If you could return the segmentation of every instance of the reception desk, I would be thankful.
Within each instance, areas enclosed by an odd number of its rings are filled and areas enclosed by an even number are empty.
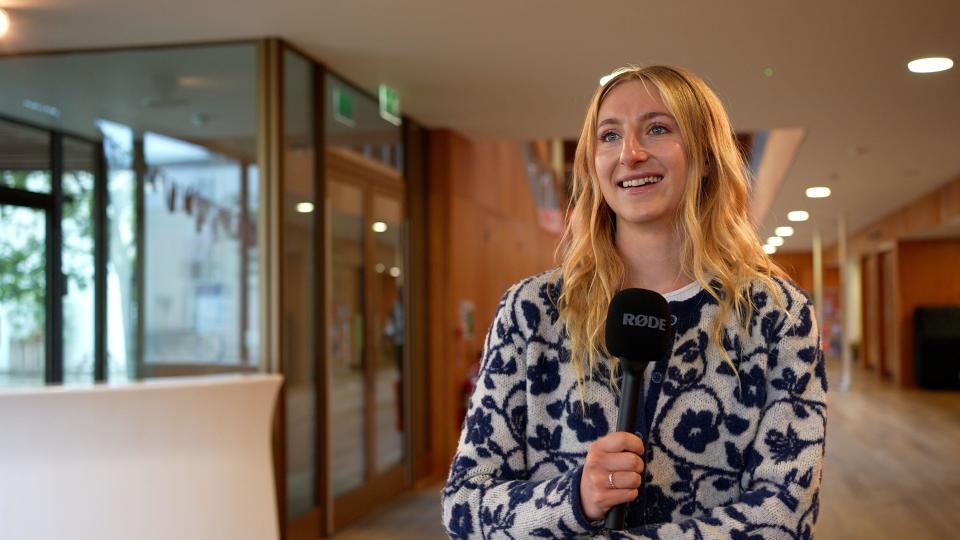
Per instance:
[[[100,385],[83,388],[64,387],[0,390],[0,538],[24,540],[187,540],[270,540],[280,538],[272,459],[271,425],[281,377],[277,375],[248,375],[156,380],[119,386]]]

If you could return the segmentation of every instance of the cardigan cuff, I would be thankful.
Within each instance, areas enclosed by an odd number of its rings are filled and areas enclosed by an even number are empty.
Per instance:
[[[571,482],[572,495],[571,498],[573,508],[573,512],[579,526],[588,532],[596,532],[602,529],[604,522],[602,519],[595,522],[591,522],[584,513],[580,495],[580,487],[583,471],[583,467],[581,464],[574,473],[573,482]]]

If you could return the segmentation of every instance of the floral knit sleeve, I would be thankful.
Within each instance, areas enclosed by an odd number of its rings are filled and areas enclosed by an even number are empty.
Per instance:
[[[501,300],[493,323],[486,337],[477,386],[470,403],[448,479],[442,493],[443,521],[451,538],[549,538],[578,536],[594,530],[583,515],[579,498],[579,478],[583,468],[577,467],[548,479],[531,480],[527,465],[527,366],[525,351],[536,330],[529,322],[533,307],[520,297],[525,282],[512,287]]]
[[[825,444],[827,383],[819,333],[811,304],[805,299],[792,298],[789,317],[779,319],[772,315],[760,325],[770,337],[771,346],[767,352],[766,395],[755,440],[744,453],[727,449],[727,465],[744,470],[740,480],[741,495],[733,503],[712,508],[705,515],[679,522],[645,526],[612,535],[617,538],[681,539],[729,538],[735,540],[811,539],[819,507],[819,493]]]

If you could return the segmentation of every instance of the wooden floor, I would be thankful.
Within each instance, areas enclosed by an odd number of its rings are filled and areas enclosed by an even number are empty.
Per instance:
[[[439,540],[448,538],[442,525],[440,496],[441,484],[433,488],[406,495],[377,518],[364,521],[348,528],[333,537],[337,540],[431,540],[435,539]]]
[[[818,539],[873,539],[960,539],[960,391],[899,390],[870,372],[855,371],[851,389],[846,392],[832,390],[828,395],[828,416],[826,458],[819,520],[816,530]],[[828,381],[839,381],[839,371],[829,370]]]
[[[816,531],[817,540],[927,540],[960,539],[960,392],[898,390],[870,372],[855,370],[851,388],[845,392],[839,391],[839,371],[833,363],[828,370],[830,384],[826,461],[821,496],[821,509]],[[446,539],[441,523],[439,486],[405,496],[378,518],[361,523],[336,536],[338,540],[369,539]]]

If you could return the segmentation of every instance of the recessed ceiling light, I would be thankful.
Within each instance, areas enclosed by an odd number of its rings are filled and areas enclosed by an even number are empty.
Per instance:
[[[387,232],[388,228],[387,224],[381,221],[377,221],[372,224],[372,230],[375,232],[380,233]]]
[[[777,247],[767,244],[763,246],[763,248],[764,252],[768,254],[773,254],[777,251]]]
[[[221,81],[213,77],[196,75],[185,75],[177,78],[178,85],[189,88],[207,88],[219,86],[221,85]]]
[[[809,219],[809,214],[807,211],[799,210],[789,212],[787,217],[789,221],[796,222],[800,222],[805,221]]]
[[[314,208],[313,203],[309,202],[301,202],[296,205],[296,211],[300,213],[309,213],[313,212]]]
[[[932,73],[944,71],[952,68],[954,63],[950,58],[940,57],[931,57],[912,60],[907,64],[908,70],[914,73]]]
[[[829,197],[831,193],[831,188],[822,186],[818,186],[816,187],[811,187],[806,189],[806,196],[809,198],[824,198]]]
[[[4,9],[0,9],[0,37],[5,35],[9,29],[10,21],[9,17],[7,13]]]
[[[789,237],[793,235],[794,231],[793,227],[787,226],[783,226],[775,228],[775,234],[780,237]]]
[[[22,100],[22,106],[27,109],[35,112],[49,116],[53,118],[59,119],[61,115],[60,109],[54,106],[28,99]]]
[[[767,244],[769,245],[778,247],[784,245],[784,239],[778,236],[772,236],[767,239]]]

